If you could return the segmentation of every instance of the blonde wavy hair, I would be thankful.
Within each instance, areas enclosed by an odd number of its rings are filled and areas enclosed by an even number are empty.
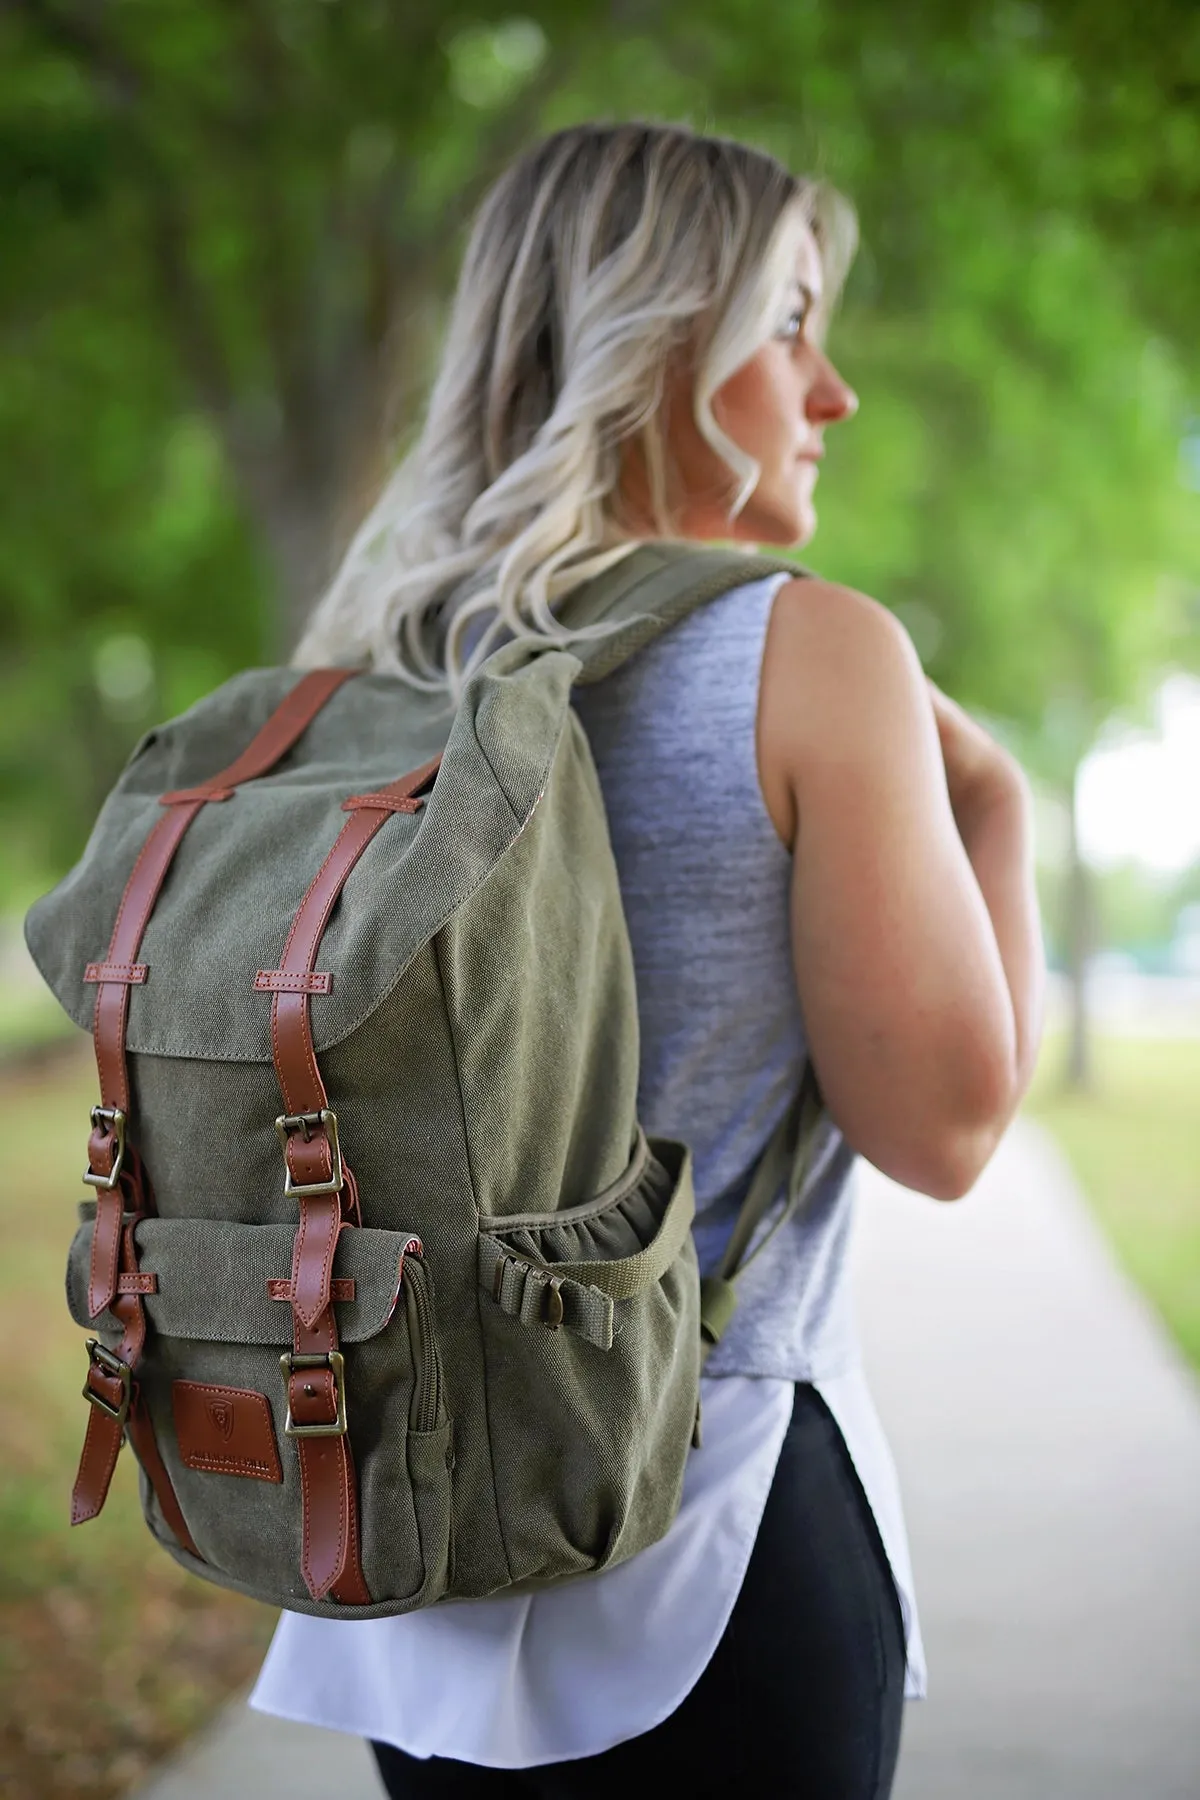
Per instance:
[[[552,609],[563,595],[643,542],[623,516],[619,483],[622,444],[640,436],[656,534],[673,537],[672,480],[661,409],[666,369],[685,350],[695,371],[694,412],[698,428],[740,484],[730,507],[731,524],[754,490],[760,467],[717,426],[712,395],[774,332],[802,233],[812,230],[824,268],[821,331],[856,246],[855,217],[848,203],[822,181],[794,176],[772,156],[742,143],[679,126],[638,123],[577,125],[557,132],[521,155],[492,186],[474,219],[422,431],[353,539],[292,660],[300,666],[364,660],[424,691],[447,691],[452,703],[501,634],[560,645],[572,640]],[[496,616],[464,660],[462,639],[471,619],[493,610]]]

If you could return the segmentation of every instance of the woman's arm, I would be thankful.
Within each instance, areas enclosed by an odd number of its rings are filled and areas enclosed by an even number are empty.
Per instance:
[[[793,861],[791,908],[793,957],[808,1046],[828,1110],[849,1143],[892,1180],[941,1199],[954,1199],[969,1191],[1012,1115],[1033,1032],[1024,975],[1018,1026],[1009,965],[1026,967],[1031,945],[1026,877],[1012,872],[1028,856],[1022,808],[980,781],[985,771],[1012,759],[949,701],[939,717],[914,647],[899,621],[867,596],[813,579],[784,585],[773,608],[763,663],[762,761],[790,797]],[[983,877],[977,872],[962,836],[964,828]]]
[[[955,809],[956,823],[991,921],[1011,998],[1015,1025],[1011,1096],[1003,1115],[995,1123],[992,1150],[1003,1134],[1031,1084],[1043,1032],[1046,992],[1046,967],[1034,871],[1033,799],[1029,785],[1018,764],[1011,761],[997,766]]]
[[[1032,792],[1021,766],[979,723],[930,679],[925,678],[941,749],[949,799],[954,821],[991,922],[1012,1007],[1009,1095],[989,1132],[985,1132],[979,1168],[986,1163],[1028,1089],[1034,1073],[1044,1022],[1046,971],[1035,878]]]

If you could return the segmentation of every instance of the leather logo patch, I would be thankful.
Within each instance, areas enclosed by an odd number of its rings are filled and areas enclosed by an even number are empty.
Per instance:
[[[177,1440],[184,1465],[193,1469],[278,1483],[283,1479],[270,1406],[266,1396],[256,1391],[177,1380],[172,1385],[172,1408]]]
[[[222,1399],[210,1401],[207,1408],[209,1420],[223,1439],[228,1442],[232,1437],[234,1425],[234,1409],[232,1401]]]

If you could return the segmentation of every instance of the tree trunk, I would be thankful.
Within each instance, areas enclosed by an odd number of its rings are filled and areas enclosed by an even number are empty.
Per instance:
[[[258,507],[257,523],[268,553],[273,586],[272,639],[267,651],[276,661],[286,662],[295,648],[313,605],[320,598],[334,571],[334,538],[331,497],[323,493],[308,494],[295,490]]]
[[[268,653],[283,661],[293,652],[313,606],[329,584],[353,535],[378,495],[423,406],[429,365],[441,320],[434,305],[422,309],[410,294],[398,311],[405,330],[395,330],[372,349],[343,355],[336,396],[321,396],[315,376],[303,384],[317,395],[286,419],[282,411],[267,431],[248,429],[235,412],[216,419],[249,516],[263,549],[272,579],[273,605]]]
[[[1072,774],[1067,797],[1068,836],[1068,861],[1064,891],[1063,941],[1070,988],[1070,1008],[1068,1053],[1063,1085],[1068,1092],[1087,1092],[1091,1090],[1093,1073],[1087,1007],[1087,967],[1095,946],[1095,901],[1093,877],[1081,854],[1078,837],[1077,807],[1079,769],[1078,764]]]

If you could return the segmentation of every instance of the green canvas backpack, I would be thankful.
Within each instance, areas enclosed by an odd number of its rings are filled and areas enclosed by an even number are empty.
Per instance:
[[[68,1305],[88,1336],[86,1437],[71,1506],[75,1524],[99,1512],[124,1438],[138,1459],[143,1510],[154,1538],[194,1573],[278,1606],[331,1617],[371,1617],[587,1575],[625,1559],[664,1535],[678,1507],[685,1460],[697,1434],[700,1365],[733,1309],[733,1274],[790,1170],[785,1215],[798,1203],[821,1098],[811,1071],[760,1162],[720,1275],[700,1283],[692,1237],[691,1153],[682,1141],[647,1137],[636,1119],[639,1044],[632,958],[599,785],[571,686],[600,678],[696,605],[785,564],[727,550],[646,543],[559,606],[568,626],[616,620],[619,632],[564,650],[506,642],[474,673],[456,710],[389,677],[347,669],[247,671],[142,740],[102,811],[81,862],[27,917],[29,949],[63,1006],[94,1037],[101,1095],[91,1115],[86,1200],[68,1260]]]

